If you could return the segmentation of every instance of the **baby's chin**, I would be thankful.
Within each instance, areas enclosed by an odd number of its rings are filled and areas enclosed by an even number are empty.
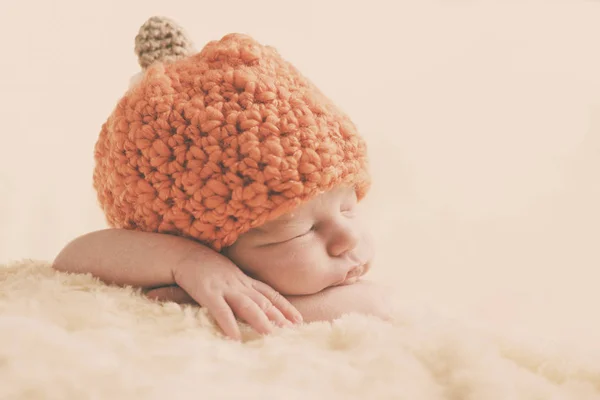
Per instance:
[[[329,288],[351,285],[359,282],[364,274],[359,274],[361,275],[349,276],[340,281],[332,282],[329,284],[318,286],[314,286],[310,289],[306,287],[300,288],[295,288],[286,290],[286,288],[280,287],[277,285],[272,285],[274,289],[284,296],[303,296],[314,295],[319,293]]]
[[[321,281],[319,286],[318,282],[313,282],[313,285],[309,286],[299,287],[297,286],[291,287],[283,282],[276,281],[264,282],[271,286],[281,294],[285,296],[303,296],[316,294],[328,288],[340,286],[345,286],[354,284],[360,281],[365,274],[370,270],[371,264],[372,263],[368,262],[350,270],[341,280],[327,283]]]

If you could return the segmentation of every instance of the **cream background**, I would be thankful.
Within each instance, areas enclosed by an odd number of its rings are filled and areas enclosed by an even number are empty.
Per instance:
[[[376,184],[369,199],[379,246],[378,264],[372,275],[394,284],[407,301],[424,302],[466,313],[483,321],[507,324],[516,329],[547,328],[554,334],[597,336],[600,332],[600,68],[600,2],[576,0],[550,1],[335,1],[331,0],[194,2],[186,1],[3,1],[0,5],[0,112],[2,141],[0,147],[0,262],[25,258],[50,259],[73,237],[105,226],[91,187],[93,145],[101,125],[138,69],[133,52],[133,39],[140,24],[154,13],[171,16],[184,25],[198,45],[233,31],[245,32],[276,47],[351,115],[370,143]]]

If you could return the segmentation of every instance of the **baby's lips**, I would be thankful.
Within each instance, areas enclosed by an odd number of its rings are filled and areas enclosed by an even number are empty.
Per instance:
[[[371,262],[367,262],[362,265],[362,271],[361,276],[363,276],[370,270],[371,266]]]
[[[355,278],[359,277],[364,275],[368,269],[368,267],[365,263],[355,267],[351,269],[347,275],[346,279]]]
[[[346,274],[345,278],[335,285],[335,286],[340,285],[349,285],[355,283],[365,272],[365,268],[361,265],[360,265],[350,269],[348,273]]]

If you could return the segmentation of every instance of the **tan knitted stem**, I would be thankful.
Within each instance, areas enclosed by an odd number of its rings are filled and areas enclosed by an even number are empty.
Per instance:
[[[138,34],[135,39],[135,51],[137,55],[140,66],[145,69],[154,62],[171,62],[189,55],[194,51],[192,42],[187,36],[181,27],[168,18],[155,16],[146,21],[140,29]]]

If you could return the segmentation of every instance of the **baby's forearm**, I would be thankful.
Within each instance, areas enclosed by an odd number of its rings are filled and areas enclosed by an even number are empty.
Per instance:
[[[62,250],[53,263],[53,267],[60,271],[78,273],[89,273],[107,283],[134,287],[149,288],[175,284],[173,273],[174,267],[183,261],[188,255],[193,253],[196,258],[206,251],[207,258],[221,255],[196,242],[183,238],[169,235],[117,229],[109,229],[90,233],[73,240]]]

